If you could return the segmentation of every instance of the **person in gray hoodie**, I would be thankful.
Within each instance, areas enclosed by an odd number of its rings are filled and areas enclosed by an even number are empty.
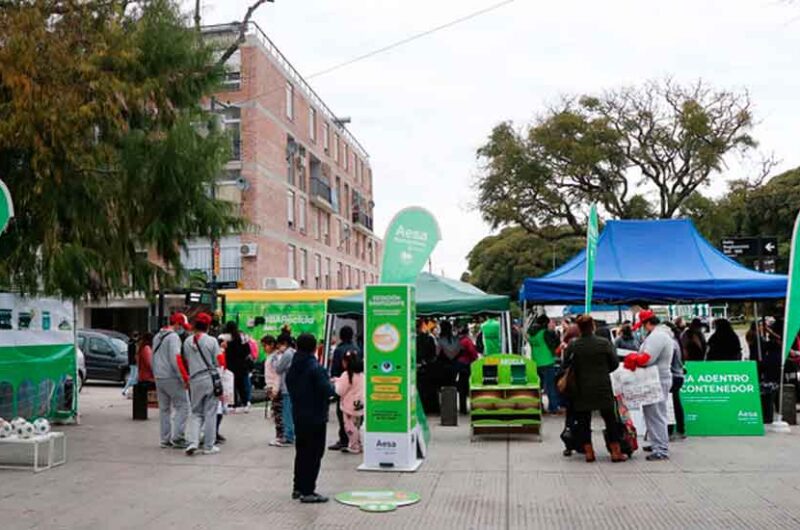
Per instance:
[[[182,339],[189,327],[189,321],[184,313],[173,313],[170,318],[169,325],[160,330],[154,338],[153,345],[152,368],[156,386],[160,418],[160,447],[169,448],[185,449],[187,445],[185,438],[185,432],[189,411],[189,399],[186,388],[182,379],[178,363],[182,348]]]
[[[186,455],[191,456],[200,448],[201,434],[202,430],[203,454],[214,454],[219,452],[219,448],[215,445],[216,439],[216,420],[218,405],[218,399],[214,394],[214,386],[212,381],[211,370],[218,370],[217,357],[220,352],[218,341],[206,333],[212,321],[211,316],[205,313],[200,313],[195,318],[193,326],[195,333],[184,342],[183,355],[190,390],[192,415],[188,437],[189,445],[186,449]]]
[[[669,445],[667,403],[672,385],[672,375],[671,370],[674,348],[674,335],[668,327],[662,324],[652,311],[644,310],[639,313],[639,320],[634,326],[634,330],[642,326],[647,335],[638,351],[651,355],[647,366],[657,366],[659,378],[663,394],[662,400],[657,403],[642,406],[644,418],[647,428],[648,437],[652,440],[652,453],[646,457],[647,461],[669,460]]]
[[[293,342],[291,337],[288,333],[282,332],[277,339],[277,349],[281,354],[276,360],[274,367],[276,372],[280,377],[280,390],[282,398],[282,417],[283,421],[284,437],[279,446],[293,445],[295,440],[294,423],[292,409],[292,403],[286,382],[286,378],[296,351],[290,346]]]

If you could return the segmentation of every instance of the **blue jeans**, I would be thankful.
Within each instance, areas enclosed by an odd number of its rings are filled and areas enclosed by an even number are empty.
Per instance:
[[[537,371],[540,378],[542,390],[548,395],[548,412],[555,413],[558,411],[560,404],[560,398],[555,383],[556,369],[554,365],[545,366],[537,368]]]
[[[284,440],[293,443],[295,438],[291,400],[288,393],[282,393],[282,412],[284,435]]]
[[[122,390],[123,395],[130,388],[137,384],[138,380],[138,365],[131,365],[130,367],[129,376]]]

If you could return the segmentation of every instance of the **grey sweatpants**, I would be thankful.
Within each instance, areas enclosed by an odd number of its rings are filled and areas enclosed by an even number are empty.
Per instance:
[[[644,405],[642,408],[647,430],[648,437],[651,442],[653,450],[653,454],[668,456],[668,444],[669,440],[668,429],[668,411],[667,400],[670,396],[671,381],[666,382],[662,380],[661,383],[664,399],[657,403],[649,405]]]
[[[185,438],[186,425],[189,413],[189,397],[181,379],[169,378],[171,379],[156,379],[156,386],[160,417],[160,443],[179,442]]]
[[[216,441],[216,420],[218,400],[213,394],[213,385],[210,376],[204,375],[190,380],[190,391],[192,415],[189,424],[187,440],[191,446],[199,447],[201,430],[203,434],[203,449],[211,449]]]

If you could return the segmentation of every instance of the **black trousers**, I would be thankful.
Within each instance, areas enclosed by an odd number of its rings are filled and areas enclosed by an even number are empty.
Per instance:
[[[340,398],[336,398],[336,415],[338,423],[338,437],[339,445],[345,446],[345,447],[349,445],[349,439],[346,432],[344,425],[344,421],[343,412],[341,408],[341,402]]]
[[[294,484],[293,491],[297,491],[302,495],[309,495],[315,492],[317,479],[320,471],[321,461],[325,450],[326,438],[326,425],[303,425],[295,424],[295,449],[294,474]]]
[[[456,384],[459,397],[459,410],[461,414],[468,414],[467,406],[467,402],[470,384],[469,385],[470,373],[470,365],[463,363],[456,363],[456,367],[457,379]]]
[[[587,444],[591,444],[591,421],[592,411],[574,411],[575,429],[575,437],[577,445],[580,447]],[[604,421],[609,442],[620,442],[622,435],[619,428],[619,424],[616,413],[613,407],[611,408],[603,409],[599,411],[601,416]]]
[[[678,434],[685,435],[685,421],[684,412],[680,398],[680,390],[684,382],[683,378],[673,378],[671,391],[676,423],[675,428]]]
[[[241,407],[246,405],[250,400],[246,379],[248,376],[248,371],[236,371],[234,373],[235,407]]]

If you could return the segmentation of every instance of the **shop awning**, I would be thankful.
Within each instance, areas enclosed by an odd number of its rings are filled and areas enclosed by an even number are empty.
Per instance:
[[[509,311],[510,307],[510,299],[506,296],[487,294],[474,286],[470,284],[427,273],[420,273],[416,283],[416,292],[417,312],[418,316],[447,316],[489,314],[497,314]],[[328,301],[328,313],[341,316],[348,315],[361,315],[363,311],[363,291],[350,296],[339,298],[333,298]]]
[[[660,303],[775,299],[786,297],[787,276],[762,273],[747,268],[723,254],[701,236],[691,221],[686,219],[669,220],[609,220],[599,238],[592,300],[601,303],[616,304],[637,302]],[[520,300],[538,304],[558,304],[582,303],[585,291],[585,251],[582,251],[561,267],[543,277],[526,279],[520,291]]]

